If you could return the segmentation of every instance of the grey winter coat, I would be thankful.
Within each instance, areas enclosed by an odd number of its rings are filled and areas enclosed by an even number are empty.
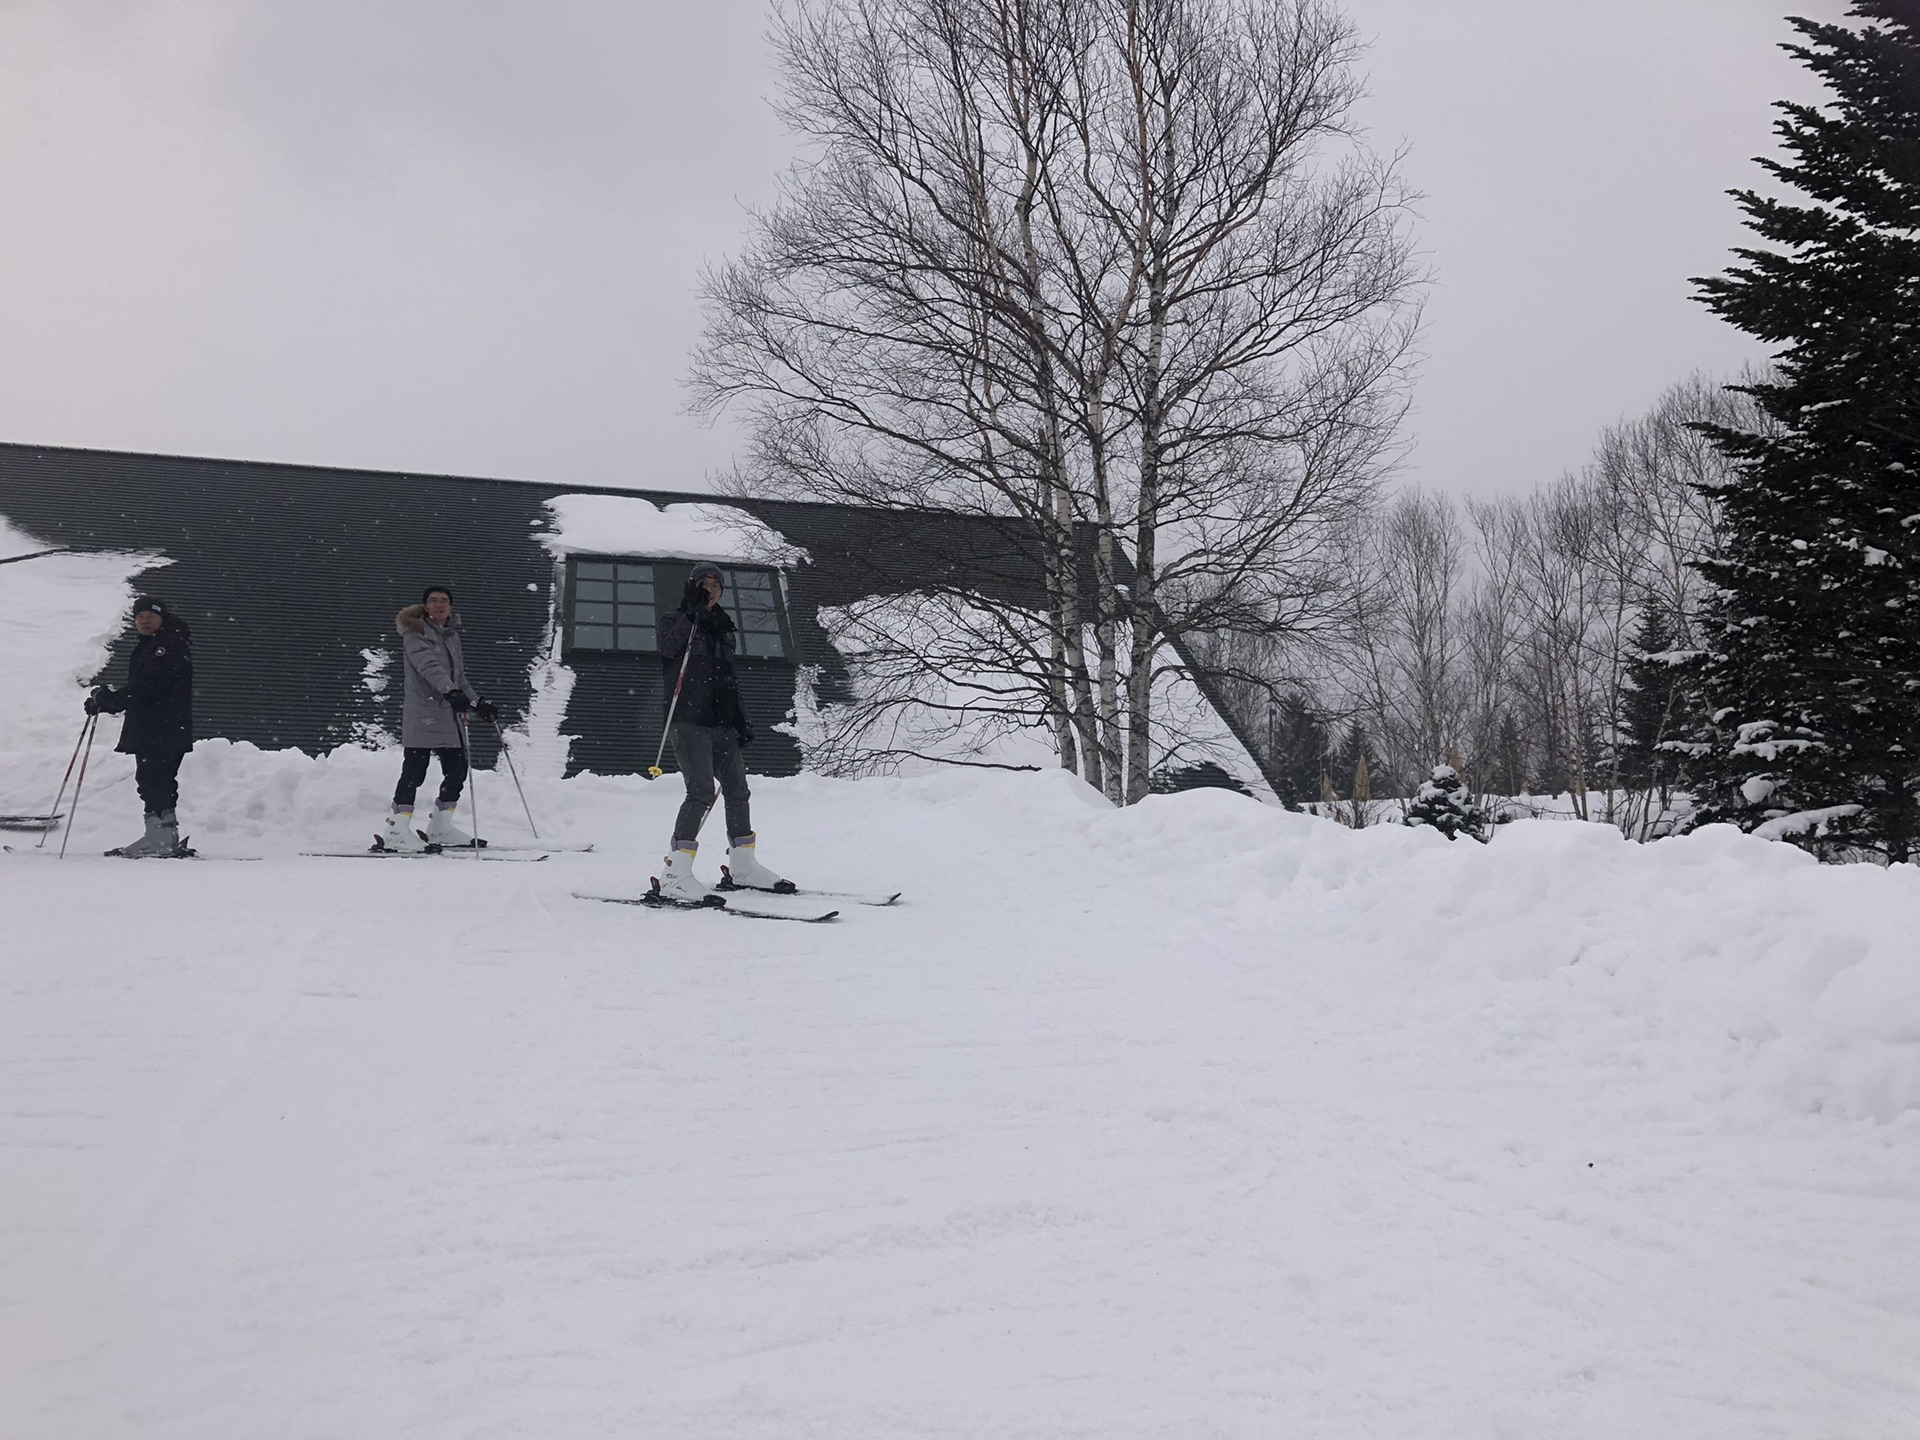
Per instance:
[[[403,747],[412,748],[461,748],[460,729],[446,695],[460,689],[477,705],[480,697],[465,671],[458,613],[452,614],[444,629],[428,620],[424,606],[416,603],[397,612],[395,626],[403,641],[404,665]]]

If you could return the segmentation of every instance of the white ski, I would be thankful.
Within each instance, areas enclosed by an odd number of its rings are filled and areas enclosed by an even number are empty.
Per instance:
[[[769,890],[742,885],[733,880],[730,870],[723,864],[721,879],[714,888],[728,894],[754,894],[847,900],[864,906],[888,908],[898,903],[905,892],[879,893],[866,893],[796,887],[792,882],[784,882],[789,888]]]
[[[687,901],[672,899],[661,894],[655,879],[649,892],[640,897],[595,895],[575,892],[574,898],[639,907],[654,910],[678,910],[716,913],[740,918],[815,924],[833,922],[838,916],[837,909],[815,914],[803,914],[738,907],[722,896],[712,895],[704,902]]]

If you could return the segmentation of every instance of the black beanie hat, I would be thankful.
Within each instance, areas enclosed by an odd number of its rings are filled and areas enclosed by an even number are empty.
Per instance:
[[[163,601],[151,596],[141,596],[136,601],[133,611],[135,617],[144,612],[151,612],[160,616],[164,619],[168,616],[169,612]]]
[[[435,584],[428,586],[422,591],[420,602],[423,606],[434,593],[441,593],[446,595],[451,604],[454,595],[449,586]]]

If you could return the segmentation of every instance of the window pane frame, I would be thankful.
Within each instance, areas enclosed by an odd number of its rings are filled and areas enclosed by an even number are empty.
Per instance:
[[[568,556],[566,561],[563,621],[563,654],[636,657],[656,655],[657,622],[683,591],[691,561],[624,555]],[[776,568],[757,566],[721,566],[726,600],[737,627],[736,655],[751,661],[775,660],[796,664],[783,577]],[[638,597],[650,586],[651,602]],[[590,608],[584,619],[579,613],[583,605]]]

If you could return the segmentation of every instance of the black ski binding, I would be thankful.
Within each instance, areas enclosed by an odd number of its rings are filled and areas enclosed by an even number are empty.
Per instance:
[[[640,903],[655,908],[710,909],[725,909],[726,902],[723,896],[709,894],[698,902],[674,899],[663,895],[658,877],[650,877],[650,887],[648,893],[640,898]]]
[[[416,828],[414,833],[436,853],[447,850],[485,849],[489,843],[485,838],[476,837],[469,843],[449,846],[443,842],[435,842],[430,840],[427,832]]]
[[[367,853],[404,855],[413,853],[434,854],[442,853],[442,848],[438,843],[428,842],[424,851],[418,852],[410,852],[391,849],[386,845],[382,836],[376,833]]]
[[[728,892],[757,893],[784,895],[796,895],[800,892],[794,881],[783,879],[770,889],[762,889],[741,885],[733,879],[730,868],[723,864],[721,868],[721,878],[715,889]]]
[[[106,858],[158,859],[197,859],[197,852],[188,845],[186,838],[182,837],[169,853],[161,855],[128,855],[128,847],[116,847],[103,853]]]

